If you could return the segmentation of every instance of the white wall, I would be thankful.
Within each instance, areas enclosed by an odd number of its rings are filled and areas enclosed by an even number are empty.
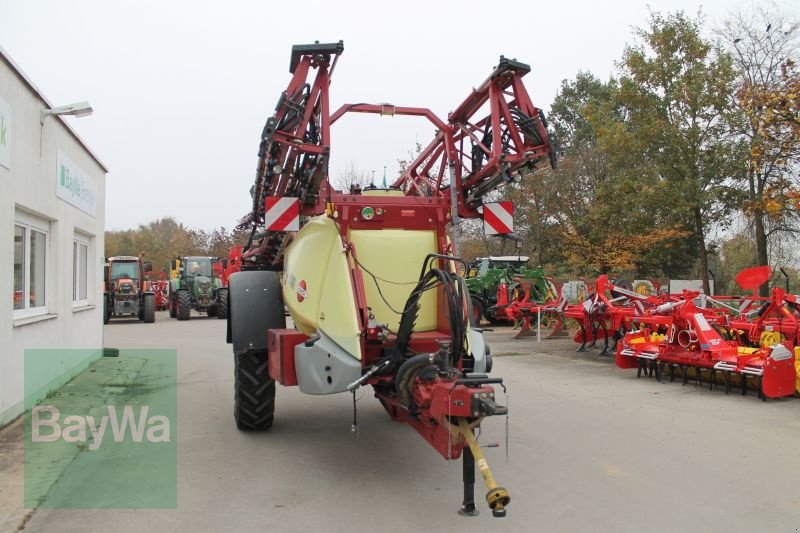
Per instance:
[[[50,106],[20,76],[0,52],[0,97],[11,107],[10,140],[10,170],[0,165],[0,427],[22,413],[24,402],[24,350],[40,348],[57,349],[78,349],[82,351],[50,356],[51,361],[40,361],[47,370],[38,377],[43,394],[67,381],[102,354],[102,258],[104,254],[105,170],[63,123],[60,118],[51,116],[40,127],[40,111]],[[22,210],[50,221],[46,274],[47,315],[22,320],[13,312],[13,236],[15,215]],[[56,196],[57,154],[59,150],[83,170],[96,185],[96,216],[89,215]],[[90,236],[88,276],[88,306],[75,309],[73,305],[73,238],[76,231]]]
[[[669,290],[670,294],[680,294],[684,289],[692,291],[703,291],[703,280],[670,280]],[[709,280],[710,292],[709,296],[713,296],[715,293],[715,280]]]

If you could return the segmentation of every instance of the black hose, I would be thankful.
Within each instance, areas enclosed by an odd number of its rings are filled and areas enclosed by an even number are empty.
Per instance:
[[[412,395],[413,383],[418,371],[433,364],[429,354],[419,354],[408,359],[400,366],[395,375],[395,386],[398,397],[399,403],[406,408],[410,408],[412,404]]]

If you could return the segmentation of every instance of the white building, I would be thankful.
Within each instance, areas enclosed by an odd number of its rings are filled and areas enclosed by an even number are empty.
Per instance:
[[[38,371],[28,373],[29,388],[41,396],[66,382],[102,355],[102,281],[103,271],[106,167],[60,116],[44,113],[54,107],[0,47],[0,427],[21,414],[25,404],[25,349],[68,349],[61,352],[53,352],[34,361]]]

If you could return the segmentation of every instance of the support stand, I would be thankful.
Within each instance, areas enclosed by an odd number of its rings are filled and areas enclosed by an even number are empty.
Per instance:
[[[461,515],[470,517],[480,515],[476,507],[474,497],[475,475],[475,460],[469,445],[463,449],[462,456],[464,494],[464,498],[462,506],[458,512]]]

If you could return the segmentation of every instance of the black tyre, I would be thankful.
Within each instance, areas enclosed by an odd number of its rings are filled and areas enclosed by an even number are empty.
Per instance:
[[[153,323],[155,320],[155,294],[144,294],[144,304],[143,319],[144,323]]]
[[[103,323],[108,324],[110,320],[111,312],[108,295],[104,295],[103,302]]]
[[[274,416],[275,398],[276,389],[274,380],[269,376],[267,352],[262,351],[247,351],[234,353],[235,374],[234,417],[238,430],[253,431],[265,430],[272,426]]]
[[[184,290],[178,290],[176,300],[177,307],[176,312],[178,320],[189,320],[191,311],[191,297],[188,291]]]
[[[208,305],[210,306],[206,309],[207,316],[212,318],[217,316],[218,310],[218,306],[215,302],[215,304]]]
[[[472,297],[471,300],[472,308],[470,317],[472,326],[480,326],[481,320],[483,316],[484,312],[484,307],[481,301],[474,297]]]
[[[221,288],[218,292],[218,301],[217,318],[222,319],[227,319],[228,315],[228,296],[229,292],[227,288]]]
[[[623,278],[619,278],[612,280],[612,284],[628,291],[633,291],[633,286],[632,282]],[[611,291],[612,298],[624,297],[625,295],[616,291]]]
[[[234,346],[234,419],[238,429],[248,431],[264,430],[272,426],[275,406],[275,381],[269,376],[266,340],[268,329],[286,328],[280,282],[276,272],[239,272],[232,276],[222,301],[226,302],[230,339]]]
[[[177,297],[176,293],[170,293],[168,306],[169,314],[170,318],[177,318],[176,306],[177,308]]]

